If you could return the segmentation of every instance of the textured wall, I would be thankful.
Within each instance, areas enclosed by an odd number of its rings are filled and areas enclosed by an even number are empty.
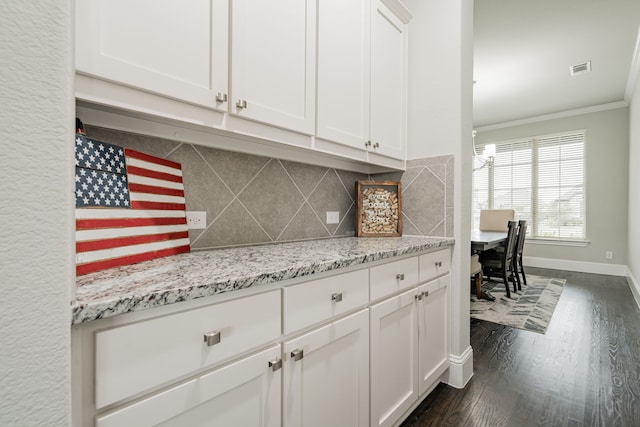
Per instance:
[[[48,2],[23,2],[1,1],[0,6],[0,90],[0,143],[3,149],[0,158],[0,175],[2,183],[0,211],[0,259],[2,276],[0,306],[0,426],[70,426],[70,291],[74,283],[73,262],[73,198],[73,110],[72,1],[55,0]]]
[[[353,236],[355,232],[355,181],[368,179],[387,180],[401,180],[403,184],[404,235],[452,236],[453,224],[452,186],[453,157],[448,156],[410,161],[406,172],[368,176],[363,174],[258,156],[243,154],[97,127],[86,126],[87,135],[91,138],[131,148],[182,163],[187,210],[207,211],[207,230],[189,230],[193,249],[199,249],[344,236]],[[340,223],[336,225],[326,223],[326,211],[340,211]]]

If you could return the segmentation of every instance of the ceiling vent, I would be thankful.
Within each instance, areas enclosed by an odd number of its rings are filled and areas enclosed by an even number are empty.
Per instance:
[[[570,76],[574,76],[587,73],[591,71],[591,60],[586,62],[574,65],[573,64],[570,68]]]

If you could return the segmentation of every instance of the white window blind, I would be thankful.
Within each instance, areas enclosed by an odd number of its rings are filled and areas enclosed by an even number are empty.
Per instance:
[[[529,221],[527,235],[534,238],[565,240],[580,240],[585,239],[584,168],[585,131],[513,141],[496,143],[496,156],[492,167],[478,168],[482,165],[476,158],[474,162],[473,182],[474,228],[478,227],[480,209],[515,209],[517,218]]]

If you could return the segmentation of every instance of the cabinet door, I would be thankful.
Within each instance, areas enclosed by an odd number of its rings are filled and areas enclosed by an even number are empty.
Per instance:
[[[78,72],[202,106],[223,108],[222,103],[216,103],[216,93],[227,93],[228,7],[226,0],[193,0],[187,3],[177,0],[79,0],[75,2],[76,14],[76,68]]]
[[[285,427],[324,427],[329,426],[364,427],[369,425],[369,356],[369,327],[367,310],[363,310],[345,318],[320,328],[284,344],[283,414]]]
[[[281,371],[269,367],[269,362],[280,358],[280,346],[276,345],[268,349],[229,365],[125,407],[97,417],[96,427],[149,426],[177,427],[188,426],[192,427],[205,426],[254,426],[273,427],[280,426],[281,418]]]
[[[377,153],[396,158],[403,158],[405,150],[406,126],[406,26],[400,19],[379,0],[373,0],[371,47],[371,104],[370,135],[373,150]]]
[[[232,0],[231,52],[232,112],[240,116],[308,134],[313,134],[315,114],[315,12],[316,8],[314,0],[278,0],[268,1]]]
[[[371,426],[389,426],[394,424],[402,414],[406,412],[418,397],[417,373],[418,367],[418,331],[416,319],[416,305],[415,301],[417,290],[413,289],[409,291],[370,307],[371,332]]]
[[[342,0],[321,0],[318,5],[318,32],[317,121],[317,137],[364,150],[369,131],[369,79],[370,49],[369,45],[371,0],[346,1]]]
[[[448,294],[450,276],[447,275],[421,286],[419,290],[423,296],[419,303],[418,316],[419,340],[420,349],[419,353],[420,395],[429,389],[448,368],[449,354],[449,298]]]

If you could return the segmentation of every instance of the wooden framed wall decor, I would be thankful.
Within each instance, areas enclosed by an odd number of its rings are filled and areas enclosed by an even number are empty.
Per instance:
[[[356,208],[356,236],[361,237],[397,237],[402,235],[401,183],[397,181],[356,181],[356,188],[357,201]]]

